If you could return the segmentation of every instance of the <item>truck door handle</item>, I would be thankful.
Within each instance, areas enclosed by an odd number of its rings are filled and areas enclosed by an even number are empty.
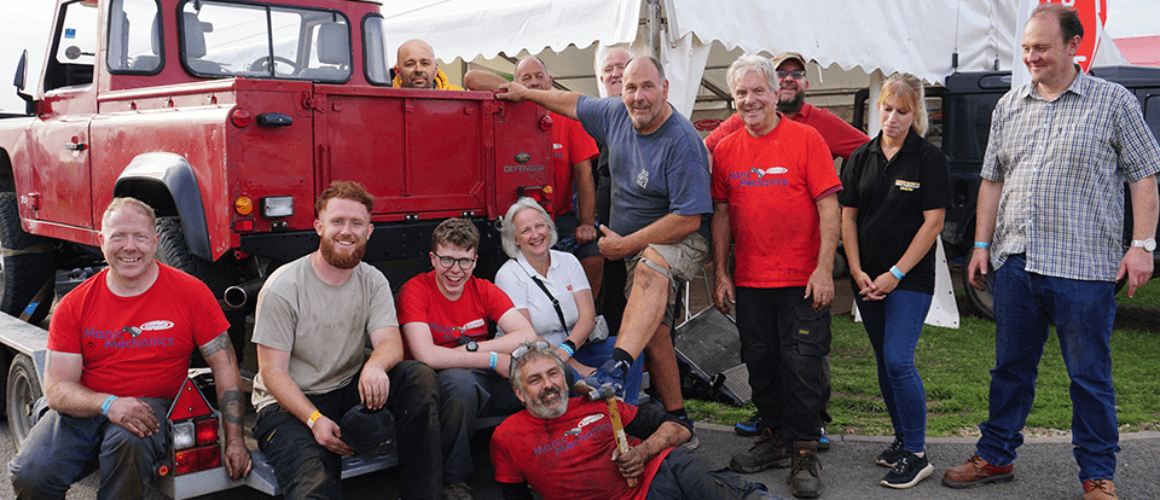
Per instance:
[[[67,150],[82,152],[87,148],[87,145],[83,143],[66,143],[65,148]]]
[[[257,118],[258,125],[262,126],[283,127],[292,125],[293,119],[289,116],[279,113],[262,113]]]

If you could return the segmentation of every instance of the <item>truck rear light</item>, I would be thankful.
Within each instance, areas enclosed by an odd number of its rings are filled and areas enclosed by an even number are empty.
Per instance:
[[[206,418],[195,421],[196,435],[196,444],[201,445],[218,442],[219,433],[219,423],[217,418]]]
[[[248,127],[252,122],[252,118],[249,112],[244,109],[236,108],[231,114],[231,122],[236,126],[240,128]]]
[[[539,123],[539,127],[541,130],[546,132],[551,130],[553,123],[550,115],[545,115],[540,118]]]
[[[193,447],[196,443],[196,429],[193,421],[185,421],[174,424],[173,439],[173,445],[175,449],[184,449]]]
[[[255,224],[253,220],[238,220],[233,223],[233,231],[237,233],[252,232],[255,228]]]
[[[181,475],[213,468],[217,467],[221,465],[221,447],[217,444],[206,446],[176,452],[174,456],[175,466],[175,475]]]
[[[252,198],[246,196],[242,196],[235,199],[234,206],[235,211],[238,215],[247,216],[253,212],[254,207]]]
[[[532,186],[530,187],[520,187],[517,194],[521,197],[528,197],[540,204],[551,216],[554,210],[554,201],[553,188],[550,186]]]
[[[293,215],[293,198],[289,196],[282,196],[278,197],[265,197],[261,199],[261,210],[263,216],[269,218],[288,217]]]

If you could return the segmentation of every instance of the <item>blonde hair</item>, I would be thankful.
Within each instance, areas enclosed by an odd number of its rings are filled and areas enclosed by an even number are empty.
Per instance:
[[[156,226],[156,215],[154,210],[151,206],[140,200],[132,197],[117,197],[108,205],[102,216],[102,227],[101,232],[104,233],[108,225],[108,221],[113,215],[117,211],[125,207],[133,207],[137,209],[149,218],[151,225]]]
[[[925,93],[923,84],[915,75],[907,73],[896,73],[888,78],[883,85],[876,105],[882,105],[888,99],[892,97],[898,99],[905,111],[914,111],[914,120],[912,124],[912,129],[921,136],[925,136],[928,126],[928,117],[925,102]]]

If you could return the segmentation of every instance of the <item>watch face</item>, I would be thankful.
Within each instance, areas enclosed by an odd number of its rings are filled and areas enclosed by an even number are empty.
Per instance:
[[[1150,238],[1145,240],[1144,241],[1144,249],[1149,252],[1155,251],[1157,245],[1155,239]]]
[[[478,345],[476,341],[473,340],[466,343],[466,350],[469,352],[476,352],[478,348]]]

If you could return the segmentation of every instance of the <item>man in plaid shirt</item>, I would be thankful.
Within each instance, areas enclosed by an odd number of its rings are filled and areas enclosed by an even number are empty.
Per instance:
[[[1160,168],[1160,148],[1145,124],[1136,98],[1126,88],[1083,74],[1073,62],[1083,35],[1083,26],[1073,9],[1047,2],[1034,10],[1022,38],[1023,60],[1033,81],[1008,92],[995,107],[979,192],[975,249],[967,272],[974,287],[982,289],[982,278],[992,264],[996,331],[996,364],[991,373],[989,420],[982,425],[976,453],[963,465],[947,470],[943,484],[957,488],[1010,481],[1023,426],[1032,407],[1037,369],[1048,334],[1049,321],[1055,324],[1071,382],[1074,454],[1087,500],[1116,498],[1112,481],[1119,449],[1109,340],[1116,311],[1115,282],[1126,276],[1129,296],[1152,276],[1158,199],[1155,175]],[[1134,217],[1131,246],[1124,246],[1124,182],[1129,183]]]

